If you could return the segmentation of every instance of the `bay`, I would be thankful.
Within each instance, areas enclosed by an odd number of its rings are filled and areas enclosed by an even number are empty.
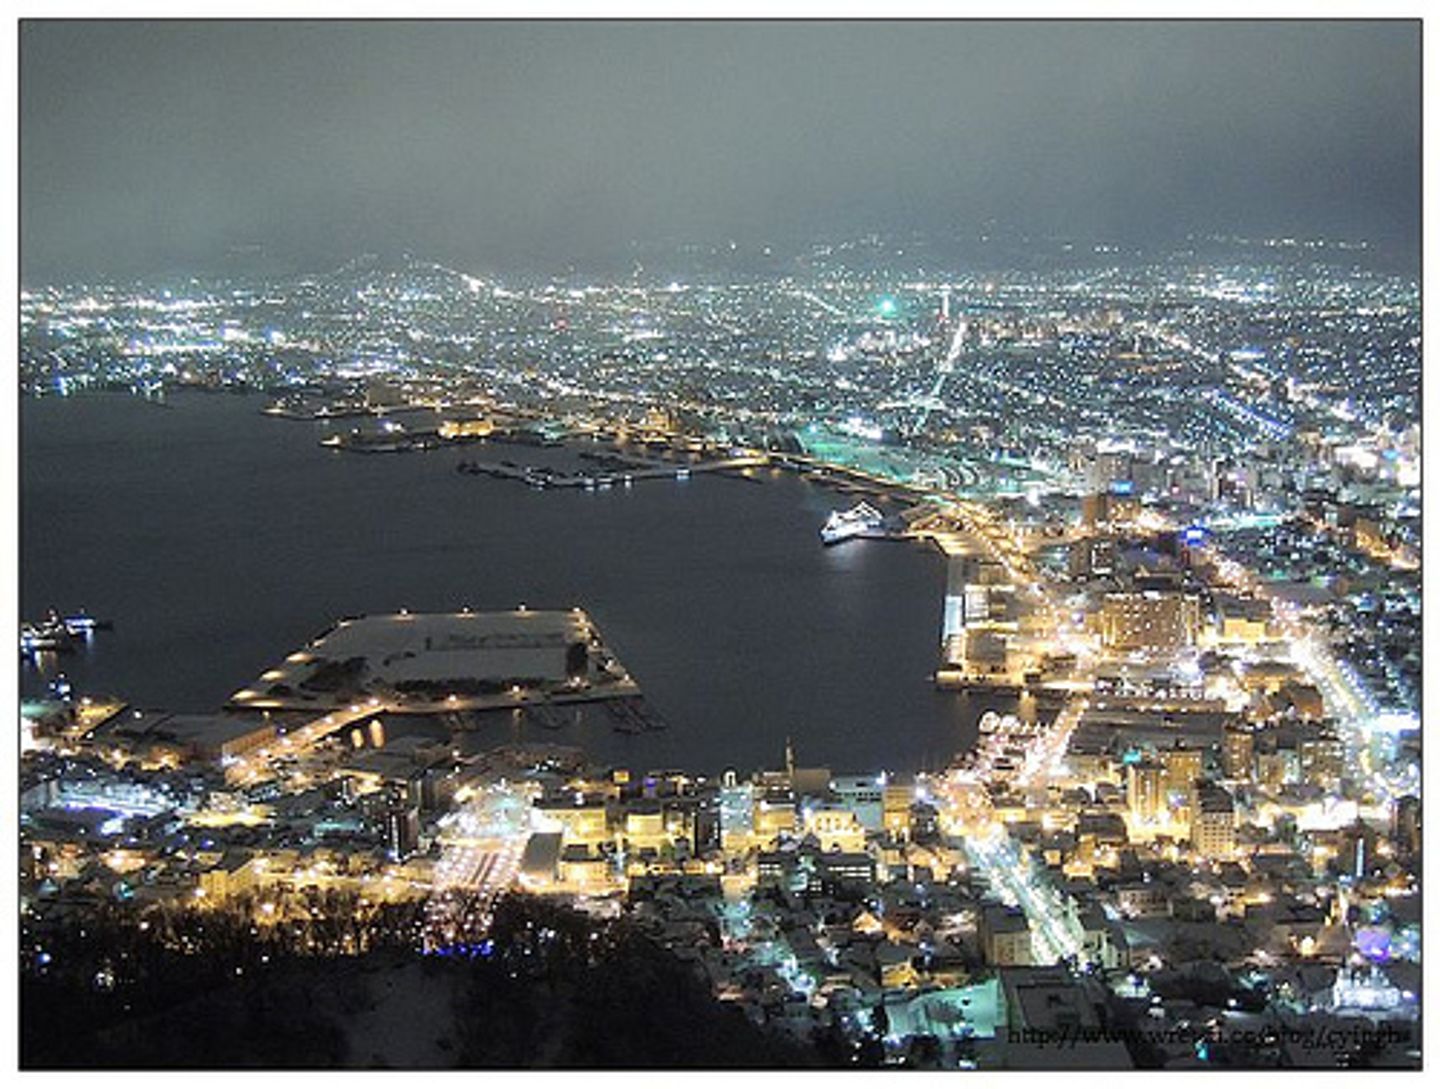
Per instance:
[[[852,500],[792,475],[764,472],[755,481],[698,474],[686,481],[646,481],[602,491],[531,490],[517,483],[456,473],[461,458],[540,462],[574,455],[501,444],[398,454],[356,454],[321,448],[317,442],[338,425],[266,418],[261,397],[187,392],[153,403],[116,394],[21,401],[20,599],[23,617],[83,609],[116,623],[81,653],[57,659],[79,692],[117,695],[138,706],[207,711],[345,614],[432,610],[585,607],[670,729],[643,735],[617,734],[593,711],[571,728],[538,731],[506,716],[470,740],[478,746],[518,738],[582,745],[597,758],[640,768],[676,767],[699,772],[779,766],[789,736],[800,763],[853,772],[937,768],[973,742],[978,717],[997,700],[940,692],[933,688],[945,578],[944,557],[920,542],[855,541],[825,549],[816,532],[829,511]],[[45,676],[22,664],[21,693],[43,693]]]

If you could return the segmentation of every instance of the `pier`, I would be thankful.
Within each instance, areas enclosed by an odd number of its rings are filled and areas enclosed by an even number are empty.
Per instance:
[[[598,473],[568,473],[544,467],[523,466],[507,461],[498,462],[471,460],[459,462],[457,472],[518,481],[538,489],[557,488],[579,488],[590,490],[632,484],[637,481],[662,479],[683,480],[700,473],[722,473],[767,466],[770,459],[762,454],[692,463],[669,464],[650,462],[638,463],[632,468],[618,468]]]
[[[230,708],[266,710],[358,711],[433,714],[521,707],[547,727],[555,713],[545,706],[637,697],[641,689],[608,648],[591,620],[582,610],[540,611],[521,607],[509,612],[408,613],[342,619],[229,699]]]

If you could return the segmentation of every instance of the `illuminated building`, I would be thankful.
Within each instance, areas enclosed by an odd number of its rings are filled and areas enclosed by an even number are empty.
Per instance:
[[[1301,677],[1296,667],[1288,663],[1273,661],[1263,661],[1247,664],[1241,677],[1241,684],[1248,692],[1277,693],[1284,685],[1298,681]]]
[[[1224,729],[1221,752],[1223,770],[1226,778],[1238,782],[1250,782],[1254,775],[1254,734],[1242,723],[1227,723]]]
[[[473,438],[480,438],[490,435],[494,430],[493,422],[485,418],[470,420],[448,420],[441,423],[438,429],[439,436],[446,439]]]
[[[719,791],[719,818],[721,845],[726,852],[744,850],[750,843],[755,830],[755,810],[754,787],[750,782],[737,783],[733,772],[727,772]]]
[[[824,892],[833,893],[843,887],[869,889],[873,887],[877,873],[876,860],[864,851],[821,851],[807,844],[796,850],[762,850],[756,854],[756,882],[760,885],[776,886],[816,894]]]
[[[788,773],[791,789],[796,797],[803,799],[822,799],[828,797],[831,790],[832,776],[831,769],[827,767],[798,767],[792,766]]]
[[[1199,627],[1199,603],[1193,595],[1171,591],[1149,590],[1114,591],[1105,595],[1101,611],[1101,634],[1106,647],[1118,650],[1159,651],[1194,645]]]
[[[827,874],[836,881],[860,883],[866,885],[873,884],[876,878],[876,867],[874,858],[863,851],[839,852],[827,852],[820,861]]]
[[[584,843],[570,843],[562,849],[557,869],[560,881],[570,890],[582,893],[604,893],[620,887],[613,858]]]
[[[886,780],[884,776],[838,776],[831,780],[830,790],[842,807],[852,811],[866,830],[879,830],[882,826],[884,807],[884,794]]]
[[[543,816],[557,822],[563,827],[566,843],[599,843],[607,840],[609,836],[606,804],[602,799],[584,795],[566,795],[542,800],[537,807]]]
[[[1172,911],[1171,897],[1165,886],[1157,882],[1146,882],[1140,881],[1116,886],[1114,890],[1117,907],[1126,918],[1155,918],[1171,916]]]
[[[1396,1009],[1402,1004],[1403,996],[1401,990],[1392,984],[1376,966],[1371,965],[1363,971],[1343,965],[1337,972],[1331,999],[1332,1008],[1338,1010],[1388,1011]]]
[[[864,849],[866,831],[853,811],[839,806],[805,808],[803,818],[803,833],[816,838],[824,851],[858,852]]]
[[[665,816],[658,802],[650,801],[645,804],[632,804],[626,808],[623,827],[626,851],[635,851],[647,848],[657,849],[668,844],[671,840],[667,833]]]
[[[1345,747],[1339,736],[1333,730],[1321,730],[1300,739],[1298,749],[1302,781],[1313,785],[1329,788],[1337,786],[1344,772]]]
[[[1071,547],[1069,555],[1069,571],[1072,577],[1083,578],[1106,576],[1114,573],[1116,562],[1116,551],[1113,539],[1106,537],[1095,537],[1075,542]]]
[[[145,760],[160,761],[168,758],[183,761],[201,761],[230,766],[263,749],[276,739],[276,729],[268,719],[218,714],[176,714],[147,712],[134,715],[118,716],[98,728],[92,736],[92,740],[121,749]]]
[[[1093,460],[1089,462],[1087,483],[1093,492],[1101,493],[1114,492],[1125,495],[1132,488],[1132,462],[1135,450],[1131,444],[1103,440],[1096,445]]]
[[[947,564],[947,586],[944,600],[942,624],[942,643],[949,645],[950,641],[962,638],[965,626],[965,605],[966,583],[963,564],[960,557],[951,557]],[[947,654],[950,659],[957,655]]]
[[[789,867],[794,861],[793,856],[787,853],[778,851],[760,851],[756,857],[756,875],[758,883],[764,885],[777,883],[783,880]]]
[[[1090,783],[1117,782],[1116,762],[1113,756],[1102,744],[1090,741],[1078,743],[1073,743],[1066,757],[1066,762],[1075,777],[1080,781]]]
[[[1089,528],[1109,523],[1111,519],[1112,499],[1108,492],[1099,492],[1085,495],[1082,501],[1082,525]]]
[[[387,856],[393,861],[403,861],[411,856],[418,847],[419,835],[419,810],[414,806],[406,804],[402,798],[393,799],[385,812],[385,828]]]
[[[1008,637],[1004,632],[981,628],[971,628],[966,634],[964,641],[964,663],[973,674],[1005,674],[1010,665],[1011,657]]]
[[[913,950],[886,940],[876,948],[876,960],[880,973],[880,984],[883,989],[904,989],[912,987],[918,982],[918,975],[913,964]]]
[[[1153,824],[1168,812],[1165,794],[1165,768],[1160,762],[1143,759],[1127,766],[1127,804],[1131,820],[1140,824]]]
[[[1221,860],[1230,858],[1236,849],[1234,800],[1227,791],[1213,784],[1203,784],[1197,792],[1196,811],[1191,822],[1191,840],[1194,851],[1204,858]]]
[[[240,850],[228,852],[212,867],[200,875],[198,887],[202,899],[209,904],[220,904],[230,898],[254,891],[260,887],[264,866],[260,858]]]
[[[1217,600],[1216,611],[1218,638],[1223,642],[1252,644],[1262,642],[1270,637],[1270,623],[1272,612],[1269,602],[1262,599],[1244,598],[1228,595]]]
[[[903,838],[910,834],[912,813],[912,806],[916,798],[916,791],[914,782],[908,779],[891,778],[886,782],[883,792],[883,826],[885,830]]]
[[[754,830],[757,841],[764,843],[771,843],[782,833],[795,831],[797,822],[794,799],[766,797],[758,800],[754,810]]]
[[[1279,746],[1273,738],[1264,738],[1255,755],[1255,777],[1257,782],[1269,789],[1276,790],[1283,786],[1301,782],[1301,764],[1299,754],[1295,748]]]
[[[1312,685],[1291,681],[1281,685],[1274,694],[1272,703],[1279,711],[1292,711],[1300,717],[1310,721],[1320,720],[1324,715],[1324,699],[1319,689]]]
[[[365,404],[370,407],[388,407],[402,403],[403,397],[399,389],[389,382],[378,380],[372,380],[366,384],[364,396]]]
[[[1175,747],[1163,751],[1160,756],[1163,767],[1163,788],[1167,799],[1172,805],[1178,794],[1182,804],[1190,807],[1194,783],[1203,776],[1204,754],[1202,750],[1184,747],[1184,742],[1177,742]]]

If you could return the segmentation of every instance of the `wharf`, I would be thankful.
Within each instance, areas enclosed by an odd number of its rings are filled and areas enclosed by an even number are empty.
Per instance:
[[[639,686],[610,651],[583,610],[541,611],[521,607],[510,612],[425,614],[402,613],[343,619],[230,698],[230,707],[261,710],[358,711],[429,714],[576,703],[639,696]]]
[[[581,488],[589,490],[629,484],[642,480],[665,479],[684,480],[697,473],[720,473],[764,466],[769,463],[767,458],[758,456],[733,458],[688,464],[668,465],[650,464],[644,467],[619,468],[597,473],[567,473],[545,467],[523,466],[507,461],[495,462],[475,460],[461,461],[457,467],[457,472],[519,481],[537,489],[558,488]]]

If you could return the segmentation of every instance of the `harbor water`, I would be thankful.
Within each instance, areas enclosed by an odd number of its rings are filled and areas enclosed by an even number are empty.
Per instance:
[[[541,725],[508,712],[485,721],[470,742],[477,747],[517,738],[583,746],[598,759],[641,768],[677,767],[699,772],[778,766],[788,736],[801,763],[854,772],[938,768],[972,744],[980,714],[1005,702],[934,689],[945,580],[945,559],[923,542],[854,540],[826,549],[817,534],[828,513],[855,500],[790,475],[760,471],[752,479],[704,474],[597,490],[534,490],[521,483],[456,472],[464,457],[566,466],[574,451],[487,444],[410,453],[361,454],[321,448],[318,441],[340,425],[270,419],[256,396],[190,393],[151,403],[117,394],[21,401],[20,609],[26,618],[85,610],[116,625],[47,667],[63,669],[78,693],[113,694],[140,707],[210,711],[269,665],[343,616],[377,611],[585,607],[669,729],[625,734],[596,709]],[[21,663],[21,694],[40,695],[47,681],[40,668]]]

